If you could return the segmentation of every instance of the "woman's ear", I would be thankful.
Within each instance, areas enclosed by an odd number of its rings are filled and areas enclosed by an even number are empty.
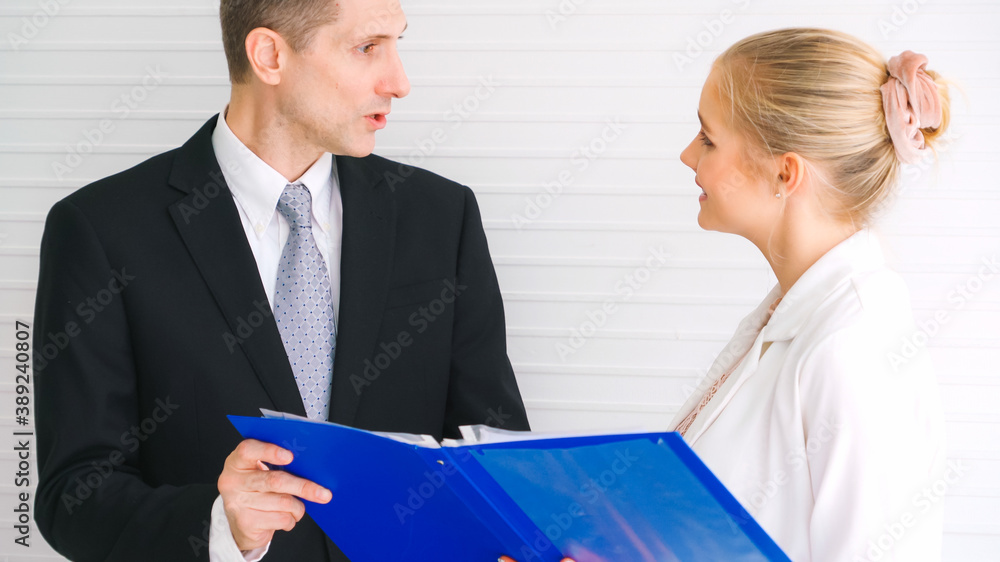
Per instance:
[[[784,197],[790,196],[798,190],[805,180],[806,166],[804,159],[796,153],[792,152],[788,152],[778,157],[778,173],[779,193]]]

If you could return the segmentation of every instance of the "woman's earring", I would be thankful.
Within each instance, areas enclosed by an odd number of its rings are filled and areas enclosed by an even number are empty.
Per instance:
[[[779,192],[780,193],[775,193],[775,197],[777,198],[781,198],[782,196],[783,195]]]

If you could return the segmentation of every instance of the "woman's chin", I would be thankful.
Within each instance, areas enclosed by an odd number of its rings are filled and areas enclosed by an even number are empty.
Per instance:
[[[733,222],[727,222],[726,218],[721,218],[710,210],[705,207],[703,203],[697,217],[698,224],[703,230],[724,233],[734,233]]]
[[[697,219],[698,224],[702,229],[711,231],[715,229],[712,226],[711,222],[706,215],[706,214],[703,208],[699,213]]]

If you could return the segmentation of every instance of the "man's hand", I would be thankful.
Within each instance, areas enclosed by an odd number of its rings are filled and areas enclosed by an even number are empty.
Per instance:
[[[276,530],[290,531],[305,513],[304,504],[298,498],[306,499],[316,503],[328,503],[332,497],[331,492],[311,481],[296,477],[283,471],[268,471],[262,462],[278,465],[288,465],[293,459],[292,453],[276,445],[250,439],[242,441],[226,460],[224,469],[218,481],[218,486],[233,536],[239,549],[245,551],[265,546],[270,542]]]

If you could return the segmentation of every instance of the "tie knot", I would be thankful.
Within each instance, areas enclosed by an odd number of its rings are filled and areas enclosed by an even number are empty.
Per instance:
[[[278,202],[277,207],[278,211],[285,217],[291,226],[302,228],[311,228],[311,195],[308,189],[304,186],[300,184],[288,184],[284,190]]]

